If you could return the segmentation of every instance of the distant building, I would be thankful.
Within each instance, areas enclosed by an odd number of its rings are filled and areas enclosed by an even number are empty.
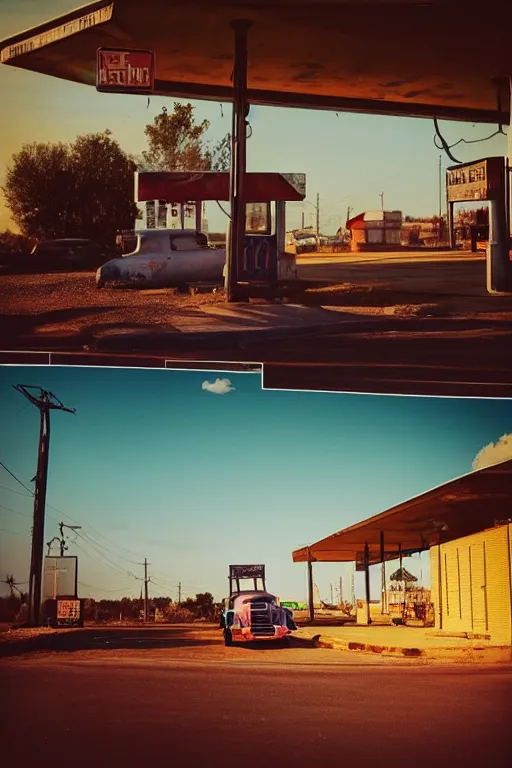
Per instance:
[[[399,248],[401,241],[402,211],[371,211],[361,213],[346,222],[346,226],[351,234],[351,247],[353,251],[383,248]]]

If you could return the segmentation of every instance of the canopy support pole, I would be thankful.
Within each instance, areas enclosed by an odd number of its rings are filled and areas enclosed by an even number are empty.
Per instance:
[[[505,181],[503,194],[489,202],[489,238],[486,257],[487,267],[487,291],[491,294],[508,295],[512,294],[512,265],[509,255],[511,246],[510,217],[510,175],[509,171],[512,160],[512,113],[511,115],[508,136],[508,160],[505,160]],[[510,104],[512,107],[512,76],[508,76],[508,83]]]
[[[369,547],[366,541],[364,551],[364,558],[365,580],[365,588],[366,610],[366,623],[369,624],[370,622],[370,582],[369,559]]]
[[[202,217],[203,209],[203,201],[196,201],[195,206],[195,227],[197,232],[202,232],[202,227],[203,215]]]
[[[314,598],[314,588],[313,579],[312,562],[311,555],[309,552],[308,563],[308,591],[309,613],[309,617],[311,622],[313,622],[315,617]]]
[[[233,104],[231,150],[230,197],[231,218],[227,245],[226,262],[226,298],[228,302],[236,302],[238,297],[238,266],[243,256],[246,224],[245,207],[246,142],[248,105],[247,100],[247,47],[248,31],[253,23],[247,20],[235,20],[230,22],[235,34],[235,42],[233,80]]]
[[[387,613],[387,600],[386,579],[385,550],[384,531],[380,531],[380,548],[381,570],[381,613],[383,614]]]

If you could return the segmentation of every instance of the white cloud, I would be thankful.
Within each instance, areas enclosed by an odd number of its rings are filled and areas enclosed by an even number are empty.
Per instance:
[[[480,450],[473,460],[473,470],[481,469],[512,458],[512,433],[502,435],[495,443],[490,443]]]
[[[227,378],[223,379],[217,378],[214,382],[210,382],[206,380],[202,382],[202,389],[209,392],[216,394],[223,395],[229,393],[235,389],[232,385],[231,381]]]

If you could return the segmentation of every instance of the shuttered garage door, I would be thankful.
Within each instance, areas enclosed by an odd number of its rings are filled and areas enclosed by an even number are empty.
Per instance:
[[[487,615],[486,572],[486,562],[485,543],[476,543],[469,546],[470,570],[470,584],[473,622],[472,623],[474,633],[486,633],[488,628]]]

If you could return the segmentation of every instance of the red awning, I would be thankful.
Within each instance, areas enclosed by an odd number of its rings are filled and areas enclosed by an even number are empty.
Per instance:
[[[364,228],[364,222],[365,214],[364,212],[350,219],[346,223],[346,228],[350,230],[351,229],[360,229]]]
[[[206,201],[210,200],[229,201],[229,172],[139,172],[135,178],[135,201],[140,202],[151,200],[163,200],[170,202]],[[246,202],[285,201],[302,201],[305,197],[305,174],[246,173],[245,195]]]

